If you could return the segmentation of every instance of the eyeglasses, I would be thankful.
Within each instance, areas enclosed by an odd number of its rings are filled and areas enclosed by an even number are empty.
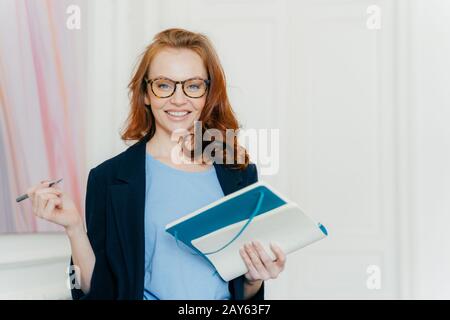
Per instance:
[[[208,78],[207,80],[200,78],[192,78],[182,81],[174,81],[170,79],[163,77],[152,79],[144,79],[148,87],[149,83],[151,85],[151,89],[154,95],[160,98],[168,98],[174,94],[178,83],[182,84],[182,89],[185,95],[191,98],[199,98],[203,96],[207,91],[210,84],[210,80]]]

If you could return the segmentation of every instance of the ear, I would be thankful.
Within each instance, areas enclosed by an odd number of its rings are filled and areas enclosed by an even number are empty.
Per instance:
[[[150,98],[149,100],[148,95],[145,95],[144,99],[145,105],[150,105]]]

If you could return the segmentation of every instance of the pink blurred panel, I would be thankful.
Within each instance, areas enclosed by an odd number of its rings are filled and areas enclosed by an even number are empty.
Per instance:
[[[60,187],[72,197],[82,213],[84,189],[82,178],[84,170],[84,105],[86,93],[84,68],[85,34],[82,24],[81,30],[69,30],[65,24],[70,15],[66,11],[71,4],[80,7],[82,23],[86,1],[44,0],[1,0],[0,5],[0,233],[63,231],[60,227],[34,217],[28,200],[17,204],[14,199],[29,187],[45,179],[65,178]]]

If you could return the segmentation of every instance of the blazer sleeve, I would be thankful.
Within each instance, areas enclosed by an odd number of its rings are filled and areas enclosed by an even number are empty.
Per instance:
[[[258,173],[256,165],[257,164],[251,163],[248,165],[247,172],[247,178],[246,185],[249,185],[257,182],[258,180]],[[260,288],[254,296],[247,300],[250,301],[255,301],[264,300],[264,281],[263,281]],[[241,275],[239,280],[234,283],[241,286],[243,291],[243,287],[245,282],[245,275]],[[234,286],[233,284],[232,288],[233,292],[235,290]],[[239,294],[234,296],[239,297]],[[243,297],[243,293],[242,291],[242,295]]]
[[[105,251],[106,227],[106,207],[107,191],[106,193],[107,184],[98,172],[99,167],[90,170],[88,178],[85,205],[85,213],[87,232],[88,237],[96,258],[93,273],[91,279],[89,292],[85,294],[81,289],[77,289],[72,282],[71,289],[71,295],[74,300],[115,299],[115,281]],[[69,265],[73,265],[72,257]]]

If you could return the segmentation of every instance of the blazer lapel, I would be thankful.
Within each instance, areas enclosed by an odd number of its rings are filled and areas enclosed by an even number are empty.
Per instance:
[[[134,299],[142,299],[144,280],[144,255],[145,251],[144,228],[145,196],[146,182],[145,163],[146,139],[143,139],[124,152],[117,171],[116,179],[116,183],[110,187],[112,206],[120,241],[127,274],[127,288],[131,291],[124,294],[125,296],[134,297]]]

